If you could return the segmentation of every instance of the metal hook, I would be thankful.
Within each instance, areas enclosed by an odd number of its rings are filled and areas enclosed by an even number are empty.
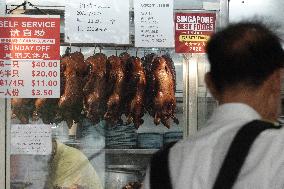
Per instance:
[[[93,54],[95,55],[96,54],[96,50],[97,46],[96,44],[94,50]]]
[[[136,48],[136,57],[138,57],[138,48]]]
[[[71,52],[71,46],[70,46],[66,48],[65,53],[67,55],[69,55]]]
[[[160,50],[159,54],[161,57],[163,49],[161,47]]]
[[[23,7],[24,10],[26,10],[26,3],[28,2],[24,1],[22,4],[18,5],[13,9],[12,9],[7,13],[10,14],[14,11],[21,7]]]
[[[129,47],[126,47],[125,49],[126,53],[128,53]]]

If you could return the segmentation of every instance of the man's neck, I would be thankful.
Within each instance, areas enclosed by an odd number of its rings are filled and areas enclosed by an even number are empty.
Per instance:
[[[229,90],[225,92],[224,92],[222,96],[220,96],[219,102],[220,104],[231,103],[243,103],[248,105],[258,112],[263,119],[271,121],[275,121],[277,117],[273,114],[274,111],[269,108],[269,101],[267,100],[268,96],[267,97],[267,92],[263,92],[262,90]]]

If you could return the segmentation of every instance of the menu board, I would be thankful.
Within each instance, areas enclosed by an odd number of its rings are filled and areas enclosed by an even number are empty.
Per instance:
[[[33,124],[12,124],[11,127],[11,154],[25,154],[42,155],[46,155],[51,154],[52,148],[52,137],[51,139],[52,134],[51,125],[39,124],[41,125]]]
[[[102,43],[125,44],[129,44],[129,0],[95,0],[97,1],[89,0],[66,0],[65,13],[65,41],[72,43]]]
[[[175,16],[175,52],[178,53],[205,53],[205,46],[210,37],[214,32],[215,31],[216,15],[215,13],[176,13]]]
[[[22,16],[10,16],[0,17],[0,98],[58,98],[60,95],[60,16],[43,16],[39,15],[33,16]]]
[[[173,0],[134,0],[134,16],[135,22],[134,20],[135,26],[135,47],[174,47],[174,33],[173,10]]]

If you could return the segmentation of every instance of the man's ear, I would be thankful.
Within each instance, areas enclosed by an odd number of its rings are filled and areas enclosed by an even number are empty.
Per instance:
[[[205,82],[208,89],[212,95],[216,100],[220,101],[220,94],[216,88],[216,87],[212,80],[212,76],[211,76],[210,72],[207,72],[205,75]]]
[[[280,91],[281,89],[281,71],[282,71],[280,68],[279,70],[275,70],[265,81],[264,80],[263,87],[264,85],[267,91],[276,92],[276,93]]]

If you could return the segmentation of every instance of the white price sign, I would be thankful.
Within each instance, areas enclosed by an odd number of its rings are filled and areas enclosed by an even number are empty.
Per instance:
[[[43,16],[40,15],[32,16],[19,15],[21,16],[4,16],[0,17],[0,29],[2,28],[0,35],[0,98],[58,98],[60,95],[60,17],[55,15]]]
[[[52,98],[60,96],[60,61],[58,60],[0,60],[0,77],[3,77],[0,80],[0,97],[3,96],[6,98],[40,98]]]
[[[52,150],[52,137],[51,125],[39,124],[41,125],[29,124],[12,124],[11,127],[11,154],[22,154],[43,155],[47,155],[51,154]]]
[[[129,44],[129,0],[95,0],[97,1],[89,0],[80,0],[76,1],[70,0],[66,0],[65,15],[65,41],[72,43],[104,43],[125,44]]]
[[[173,8],[173,0],[134,0],[134,8],[135,30],[135,47],[174,47],[174,31]]]

